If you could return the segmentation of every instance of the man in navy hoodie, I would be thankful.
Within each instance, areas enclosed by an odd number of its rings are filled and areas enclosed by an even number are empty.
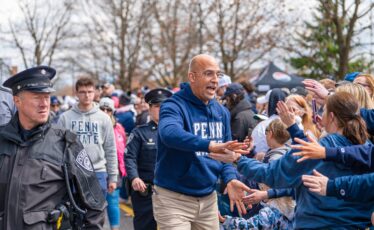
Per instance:
[[[245,213],[245,208],[241,201],[244,191],[251,191],[247,187],[236,179],[236,170],[232,165],[219,162],[208,157],[208,152],[222,153],[235,150],[242,147],[242,144],[231,141],[230,120],[229,112],[215,100],[215,92],[218,86],[218,79],[223,76],[215,59],[208,55],[201,54],[196,56],[192,59],[189,67],[188,76],[189,83],[182,83],[180,91],[164,102],[161,106],[158,133],[158,151],[154,183],[153,205],[154,215],[160,229],[219,229],[217,198],[215,191],[216,183],[220,175],[227,186],[231,207],[235,204],[241,212]]]

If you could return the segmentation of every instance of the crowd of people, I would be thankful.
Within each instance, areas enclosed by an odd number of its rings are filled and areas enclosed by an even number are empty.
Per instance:
[[[336,82],[330,79],[303,81],[304,85],[292,89],[274,88],[259,97],[250,82],[232,82],[230,77],[223,73],[214,57],[203,53],[192,58],[188,67],[188,82],[183,83],[176,89],[142,87],[138,92],[125,92],[108,83],[98,84],[90,78],[79,78],[75,84],[75,98],[55,96],[51,81],[56,73],[52,67],[40,66],[23,71],[5,81],[0,93],[0,229],[102,229],[107,214],[111,229],[120,229],[120,202],[130,202],[134,211],[133,225],[135,230],[178,229],[361,229],[370,227],[374,222],[371,218],[374,211],[372,161],[374,126],[374,75],[355,72],[347,74],[344,80]]]

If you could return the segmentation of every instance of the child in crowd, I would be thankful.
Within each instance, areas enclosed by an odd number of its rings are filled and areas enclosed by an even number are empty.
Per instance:
[[[247,204],[254,204],[262,202],[263,207],[258,214],[248,219],[227,216],[219,218],[224,222],[222,227],[227,230],[241,229],[291,229],[294,212],[295,203],[291,197],[285,195],[291,195],[292,191],[291,189],[282,189],[274,190],[263,184],[259,184],[260,190],[251,189],[254,192],[247,196],[242,201]],[[290,137],[286,126],[278,119],[274,119],[265,130],[266,140],[270,149],[266,152],[264,159],[265,164],[278,159],[288,152],[290,149],[286,144]]]
[[[120,227],[120,218],[119,197],[120,189],[122,185],[122,177],[126,177],[126,173],[124,157],[124,153],[126,145],[126,137],[125,130],[120,123],[117,122],[114,116],[115,109],[114,102],[110,97],[102,97],[99,102],[100,109],[108,115],[113,123],[113,128],[115,136],[116,146],[117,151],[119,176],[118,181],[117,188],[111,193],[107,193],[106,197],[108,204],[107,210],[108,212],[109,222],[112,230],[118,230]]]

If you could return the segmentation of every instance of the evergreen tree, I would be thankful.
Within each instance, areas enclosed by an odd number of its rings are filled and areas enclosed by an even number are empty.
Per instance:
[[[297,55],[289,60],[292,66],[299,70],[299,74],[309,78],[324,78],[329,76],[333,76],[338,80],[342,79],[347,72],[358,71],[366,71],[370,64],[366,60],[363,55],[355,55],[359,58],[353,58],[353,51],[361,45],[358,37],[367,27],[362,27],[358,25],[357,21],[367,15],[374,6],[374,3],[369,3],[372,1],[350,0],[319,0],[317,9],[313,15],[313,22],[305,21],[306,32],[298,36],[298,43],[301,50],[294,50]]]

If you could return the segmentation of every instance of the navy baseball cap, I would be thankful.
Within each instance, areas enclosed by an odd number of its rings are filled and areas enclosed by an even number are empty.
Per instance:
[[[233,83],[231,84],[227,87],[225,92],[222,98],[223,99],[230,95],[235,94],[239,95],[244,93],[244,89],[242,85],[238,83]]]
[[[50,99],[50,104],[52,105],[56,105],[56,104],[60,105],[61,104],[57,96],[51,96]]]
[[[26,91],[39,92],[50,93],[55,91],[51,82],[57,71],[51,67],[45,66],[32,67],[34,68],[27,69],[13,76],[6,80],[3,84],[4,87],[12,88],[13,95],[17,95],[20,91]]]
[[[163,101],[172,96],[172,92],[168,90],[160,88],[158,88],[156,89],[150,90],[145,96],[144,98],[146,103],[151,104],[155,104],[163,102]]]
[[[347,73],[344,78],[345,81],[353,82],[356,77],[361,73],[359,72],[350,72],[352,73]]]

